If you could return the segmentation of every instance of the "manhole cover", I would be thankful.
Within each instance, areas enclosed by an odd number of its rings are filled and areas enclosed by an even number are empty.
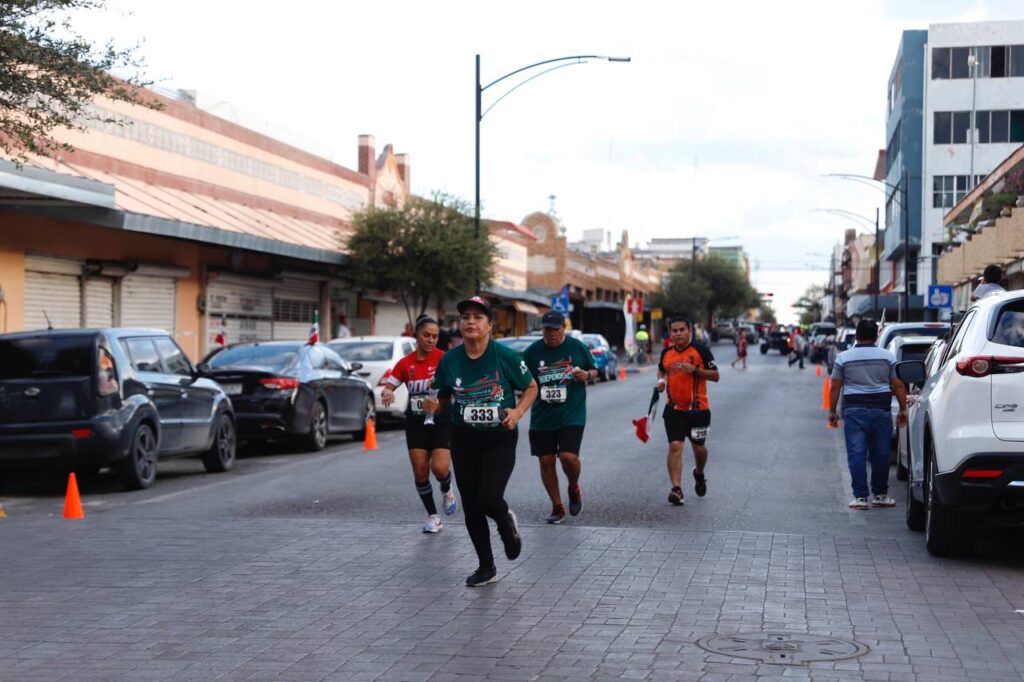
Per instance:
[[[869,647],[859,642],[832,637],[805,633],[777,632],[753,632],[711,636],[700,639],[697,643],[700,647],[711,652],[732,657],[755,659],[767,663],[796,665],[814,661],[831,661],[851,658],[863,655],[869,651]]]

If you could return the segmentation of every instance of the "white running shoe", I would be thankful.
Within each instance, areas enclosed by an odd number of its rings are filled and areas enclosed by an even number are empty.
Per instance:
[[[852,500],[848,505],[850,509],[859,510],[865,510],[869,509],[870,504],[868,498],[864,497],[857,497]]]
[[[443,527],[440,517],[436,514],[429,516],[427,521],[423,525],[421,530],[425,533],[437,533],[441,531]]]
[[[458,508],[458,504],[453,489],[449,489],[449,491],[443,494],[443,505],[445,514],[450,516],[455,514]]]
[[[881,495],[874,495],[871,501],[871,506],[876,507],[894,507],[896,504],[896,500],[887,494]]]

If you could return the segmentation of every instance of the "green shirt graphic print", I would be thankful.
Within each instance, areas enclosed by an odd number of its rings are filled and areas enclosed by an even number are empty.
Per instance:
[[[452,398],[451,416],[454,425],[480,430],[491,430],[502,427],[499,419],[504,416],[504,411],[516,405],[515,390],[524,390],[533,379],[521,355],[508,347],[491,339],[483,355],[475,360],[468,357],[464,344],[447,352],[441,359],[434,376],[433,387],[439,391],[439,399]]]
[[[573,368],[578,367],[584,370],[596,369],[595,361],[588,347],[580,340],[567,335],[559,348],[551,348],[541,339],[531,345],[524,353],[527,366],[539,385],[540,393],[531,410],[530,431],[554,431],[563,426],[586,426],[586,384],[575,380],[572,376]],[[564,387],[565,395],[558,387]]]

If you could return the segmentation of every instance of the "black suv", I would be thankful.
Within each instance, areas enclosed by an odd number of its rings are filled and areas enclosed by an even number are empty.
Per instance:
[[[206,471],[223,472],[234,466],[236,439],[232,404],[219,385],[196,370],[170,335],[161,331],[117,328],[52,330],[0,335],[0,469],[65,468],[89,473],[107,465],[114,468],[126,489],[148,488],[155,481],[158,459],[201,454]]]

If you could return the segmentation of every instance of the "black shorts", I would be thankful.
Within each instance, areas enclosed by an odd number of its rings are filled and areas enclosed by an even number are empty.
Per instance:
[[[406,425],[405,429],[407,448],[411,450],[415,449],[424,450],[431,452],[438,449],[451,449],[452,425],[451,419],[439,420],[432,426],[424,426],[422,415],[407,415],[406,420]]]
[[[698,445],[703,445],[707,437],[711,418],[710,410],[696,411],[679,411],[667,406],[663,415],[668,442],[683,441],[689,438],[692,443]]]
[[[568,425],[552,431],[529,430],[529,438],[532,455],[537,457],[565,452],[579,455],[585,427],[581,426]]]

